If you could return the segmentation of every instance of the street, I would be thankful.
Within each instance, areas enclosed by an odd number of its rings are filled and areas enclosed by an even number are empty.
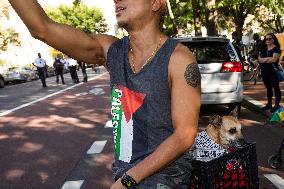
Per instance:
[[[67,85],[56,84],[54,76],[47,79],[48,88],[41,88],[40,80],[27,83],[7,86],[0,91],[0,189],[101,189],[109,189],[112,183],[111,166],[113,159],[113,146],[112,127],[110,121],[110,101],[109,74],[103,69],[97,73],[88,70],[89,82],[74,85],[71,81],[69,74],[65,74]],[[260,185],[260,189],[271,189],[284,188],[284,167],[277,170],[270,168],[267,162],[268,157],[276,153],[284,135],[284,129],[276,125],[267,124],[267,118],[259,114],[242,107],[240,120],[243,125],[245,139],[250,142],[256,142]],[[226,115],[228,111],[225,106],[202,106],[200,115],[199,126],[200,130],[204,129],[208,123],[208,118],[213,115]],[[79,73],[80,81],[83,78]]]

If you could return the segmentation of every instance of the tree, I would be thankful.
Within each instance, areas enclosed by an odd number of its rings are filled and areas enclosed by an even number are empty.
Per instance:
[[[216,9],[216,1],[214,0],[201,0],[203,1],[204,9],[205,23],[207,31],[207,35],[210,36],[216,36],[218,35],[216,21],[217,23],[217,17],[218,13]]]
[[[262,28],[267,31],[272,31],[276,33],[283,33],[284,31],[284,14],[283,16],[284,10],[284,5],[283,0],[262,0],[262,4],[264,5],[260,8],[261,13],[259,17],[257,17],[257,21],[261,24]]]
[[[202,10],[201,12],[202,8],[201,8],[202,6],[200,0],[192,0],[192,4],[193,16],[194,24],[195,36],[202,36],[201,25],[202,27]]]
[[[14,29],[10,28],[5,28],[0,26],[0,52],[2,51],[6,51],[9,45],[9,44],[13,44],[18,46],[21,44],[18,37],[20,37],[19,36]],[[5,1],[1,1],[0,4],[0,20],[3,19],[9,19],[9,9],[10,5]]]
[[[107,25],[104,18],[103,19],[103,15],[98,9],[94,8],[90,8],[85,5],[80,3],[80,1],[74,1],[72,6],[60,5],[57,9],[47,8],[46,12],[47,12],[48,16],[54,20],[60,23],[67,24],[82,30],[87,33],[103,33],[107,31]]]
[[[166,15],[163,21],[163,25],[167,27],[163,28],[164,32],[170,36],[178,34],[178,31],[181,30],[186,31],[191,28],[187,27],[190,25],[193,25],[193,20],[192,5],[187,1],[189,0],[167,0],[168,2],[168,9],[171,10],[172,14],[172,17],[170,14]]]
[[[21,43],[20,42],[18,36],[19,38],[18,33],[16,33],[14,29],[10,28],[6,29],[8,28],[1,28],[0,26],[0,42],[1,46],[0,47],[0,51],[6,51],[8,48],[9,44],[13,44],[17,46],[20,46]]]
[[[242,36],[243,27],[245,22],[245,20],[249,14],[254,14],[256,9],[260,6],[260,0],[220,0],[219,2],[218,0],[217,6],[219,13],[220,14],[224,15],[228,20],[231,19],[235,25],[237,34],[239,38]]]

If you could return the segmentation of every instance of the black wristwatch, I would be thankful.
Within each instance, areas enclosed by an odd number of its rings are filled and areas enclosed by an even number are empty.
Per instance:
[[[128,189],[136,189],[138,185],[137,184],[137,183],[134,178],[133,178],[125,173],[121,178],[121,181],[122,185]]]

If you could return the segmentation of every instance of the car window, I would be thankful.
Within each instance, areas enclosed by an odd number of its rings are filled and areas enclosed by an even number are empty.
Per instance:
[[[233,50],[231,45],[227,42],[209,41],[203,41],[199,42],[195,41],[189,42],[183,42],[184,46],[185,45],[192,51],[196,58],[198,63],[201,64],[211,63],[214,62],[214,63],[218,62],[222,63],[225,62],[234,61],[238,60]]]

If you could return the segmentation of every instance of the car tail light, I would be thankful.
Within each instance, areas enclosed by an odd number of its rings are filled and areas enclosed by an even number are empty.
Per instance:
[[[222,64],[221,71],[222,72],[242,72],[243,68],[242,63],[240,62],[225,62]]]

